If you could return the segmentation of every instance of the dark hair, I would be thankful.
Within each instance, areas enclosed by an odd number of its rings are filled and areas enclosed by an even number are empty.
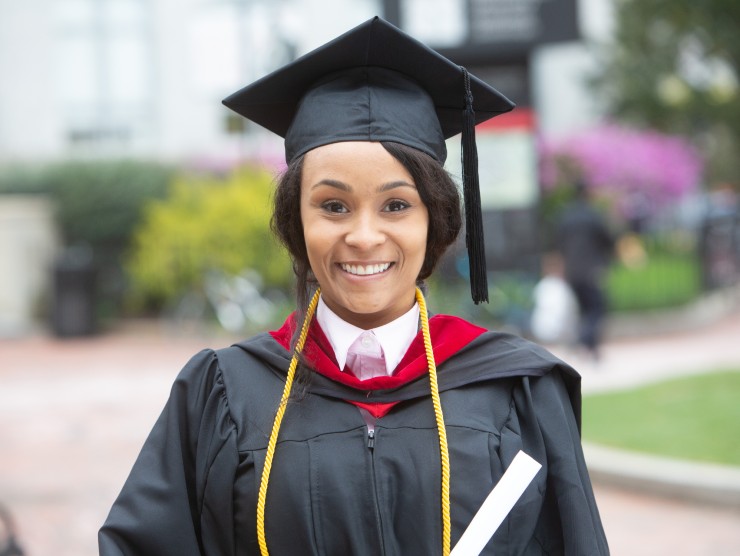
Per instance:
[[[421,282],[430,276],[446,249],[456,240],[462,224],[460,195],[456,184],[442,166],[430,156],[415,149],[398,143],[382,142],[383,147],[406,168],[415,183],[421,199],[430,214],[425,259],[416,281]],[[311,294],[317,284],[309,265],[300,213],[301,184],[303,155],[292,162],[279,178],[275,192],[271,228],[290,254],[297,280],[297,298],[299,315],[305,311]]]

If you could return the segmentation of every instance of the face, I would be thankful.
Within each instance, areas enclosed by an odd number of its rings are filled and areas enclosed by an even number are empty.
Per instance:
[[[316,148],[306,154],[303,163],[301,187],[301,216],[310,266],[320,285],[324,302],[340,317],[360,328],[369,329],[388,323],[408,311],[415,301],[415,285],[425,257],[428,225],[428,212],[408,171],[378,143],[364,142],[342,142]]]

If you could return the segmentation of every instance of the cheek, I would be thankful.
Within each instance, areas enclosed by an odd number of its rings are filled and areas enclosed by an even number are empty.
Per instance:
[[[325,257],[326,253],[331,249],[332,243],[332,239],[328,229],[314,223],[305,225],[303,229],[306,249],[309,262],[313,266]]]
[[[418,223],[410,228],[404,236],[405,240],[405,249],[409,254],[413,254],[415,258],[419,259],[419,264],[421,264],[424,260],[427,248],[428,236],[428,220],[425,218],[421,218]]]

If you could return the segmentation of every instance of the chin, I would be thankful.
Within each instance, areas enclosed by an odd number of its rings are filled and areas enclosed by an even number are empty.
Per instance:
[[[383,312],[383,311],[387,305],[382,303],[378,303],[374,301],[373,302],[361,303],[354,303],[348,306],[347,305],[347,310],[355,314],[360,315],[366,315],[368,316],[377,314]]]

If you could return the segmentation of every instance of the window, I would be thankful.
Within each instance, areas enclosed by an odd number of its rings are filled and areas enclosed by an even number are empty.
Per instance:
[[[60,90],[68,141],[71,148],[81,153],[114,152],[118,154],[130,150],[136,142],[151,134],[151,114],[153,107],[154,67],[150,9],[144,0],[67,0],[54,4],[58,41],[56,71],[56,80]]]

